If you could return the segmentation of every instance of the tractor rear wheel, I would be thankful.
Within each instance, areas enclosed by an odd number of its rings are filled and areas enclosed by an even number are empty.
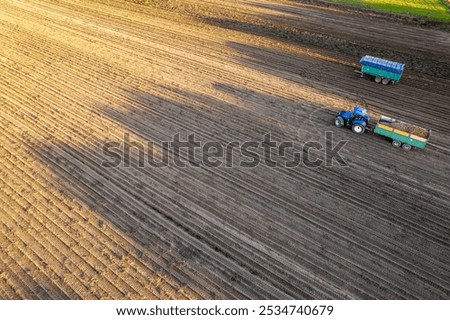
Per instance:
[[[405,144],[402,145],[402,149],[406,151],[410,151],[412,147],[411,145],[405,143]]]
[[[383,78],[382,81],[383,86],[384,85],[388,85],[389,84],[391,80],[388,78]]]
[[[382,79],[380,76],[376,76],[375,78],[375,82],[378,83],[379,83],[383,80]]]
[[[336,116],[335,121],[335,125],[336,127],[340,127],[344,126],[345,122],[343,117],[341,116]]]
[[[395,148],[399,148],[401,146],[401,142],[397,140],[393,140],[392,143],[392,144]]]
[[[366,127],[360,124],[353,124],[352,127],[352,131],[357,134],[362,134],[364,133],[366,128],[364,128]]]

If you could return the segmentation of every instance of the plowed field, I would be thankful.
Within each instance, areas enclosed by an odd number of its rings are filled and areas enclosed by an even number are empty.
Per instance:
[[[450,286],[450,32],[405,24],[378,16],[363,16],[333,8],[280,1],[193,1],[182,10],[103,0],[2,0],[0,12],[0,266],[0,299],[425,299],[449,299]],[[167,141],[179,132],[184,139],[192,132],[202,142],[260,141],[268,131],[276,141],[294,141],[298,151],[307,140],[323,143],[326,131],[332,132],[335,146],[341,140],[349,141],[340,152],[347,165],[287,168],[283,166],[244,168],[237,165],[245,154],[234,154],[234,167],[138,167],[138,151],[131,148],[131,167],[102,167],[104,144],[111,141],[121,142],[126,132],[134,142]],[[333,127],[336,110],[352,108],[355,103],[363,103],[372,114],[383,114],[433,130],[427,149],[404,152],[391,146],[389,141],[371,134],[355,135],[349,130]],[[406,73],[399,84],[383,86],[353,73],[361,54],[380,55],[406,63]],[[311,152],[319,159],[325,158],[324,149]],[[275,162],[285,158],[273,154]],[[185,149],[180,156],[187,160]]]

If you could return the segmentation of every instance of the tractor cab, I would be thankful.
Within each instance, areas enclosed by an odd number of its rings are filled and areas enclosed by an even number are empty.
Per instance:
[[[360,106],[355,106],[353,111],[348,111],[344,110],[337,113],[335,120],[335,125],[338,127],[346,126],[351,127],[353,132],[359,134],[363,134],[365,131],[369,122],[370,118],[368,114],[366,109]]]

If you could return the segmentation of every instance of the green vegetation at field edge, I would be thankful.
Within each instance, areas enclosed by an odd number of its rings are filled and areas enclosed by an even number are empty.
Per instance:
[[[450,21],[450,3],[446,0],[413,0],[415,1],[407,0],[331,0],[332,2],[336,2],[368,8],[375,9],[397,13],[406,14],[417,16],[424,16],[432,19]]]

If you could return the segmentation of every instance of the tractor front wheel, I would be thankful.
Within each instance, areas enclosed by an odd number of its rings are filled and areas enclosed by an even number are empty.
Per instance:
[[[360,124],[353,124],[352,129],[353,132],[357,134],[363,134],[365,131],[365,126],[364,126]]]
[[[345,122],[343,117],[341,116],[337,116],[335,119],[335,125],[336,127],[340,127],[344,126]]]

